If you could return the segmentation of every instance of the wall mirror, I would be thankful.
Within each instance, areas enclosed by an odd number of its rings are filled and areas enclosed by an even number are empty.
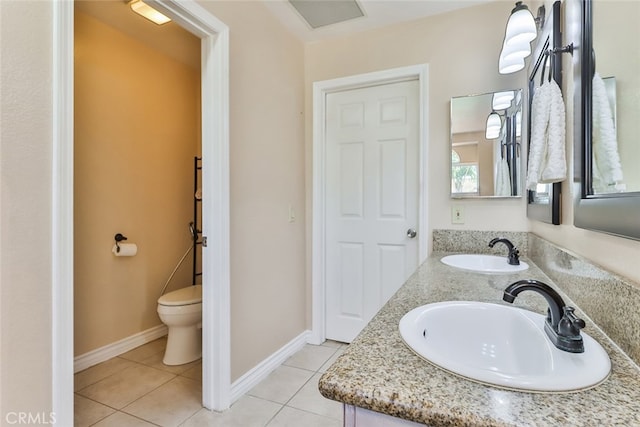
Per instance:
[[[522,99],[522,91],[518,89],[478,95],[455,97],[451,99],[451,126],[450,140],[451,148],[450,193],[452,198],[487,198],[522,197],[520,178]]]
[[[555,54],[555,59],[548,52],[553,49],[559,49],[561,45],[560,20],[560,2],[556,1],[553,5],[538,36],[538,40],[532,53],[532,60],[529,68],[528,87],[528,106],[527,111],[528,147],[530,147],[531,125],[531,103],[536,90],[541,86],[544,79],[553,78],[560,88],[562,85],[562,69],[559,54]],[[536,190],[527,190],[527,217],[532,219],[557,225],[561,220],[560,210],[561,192],[561,182],[551,184],[538,184]]]
[[[575,180],[577,184],[574,214],[574,224],[579,227],[640,240],[640,144],[637,139],[640,133],[640,27],[637,23],[640,18],[640,2],[632,2],[597,0],[581,0],[581,22],[578,48],[574,57],[575,109]]]

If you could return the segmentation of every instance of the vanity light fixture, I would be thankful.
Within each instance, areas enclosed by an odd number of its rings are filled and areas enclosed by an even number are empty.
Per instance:
[[[519,71],[525,67],[524,59],[531,54],[531,47],[529,43],[537,37],[538,26],[543,26],[545,13],[543,5],[538,10],[538,15],[535,19],[527,6],[522,3],[522,1],[517,1],[513,10],[512,10],[507,23],[504,40],[499,59],[499,72],[502,74],[507,74]]]
[[[525,63],[524,58],[513,57],[510,59],[506,59],[500,56],[499,63],[499,74],[508,74],[516,72],[521,70],[525,67]]]
[[[129,4],[132,10],[136,13],[153,22],[158,25],[162,25],[172,20],[145,3],[141,0],[130,0]]]
[[[486,124],[485,139],[497,139],[500,135],[501,130],[502,126],[502,121],[500,116],[496,111],[492,111],[487,118]]]
[[[512,101],[514,98],[514,91],[505,91],[503,92],[497,92],[493,94],[492,101],[492,106],[493,110],[503,110],[511,106]]]
[[[513,43],[509,45],[504,44],[501,53],[501,57],[506,60],[523,59],[527,57],[531,54],[531,46],[529,42],[524,42],[520,43]]]
[[[527,6],[522,3],[522,1],[517,1],[515,7],[512,11],[507,24],[504,44],[507,45],[525,43],[529,43],[537,37],[537,31],[535,19]]]

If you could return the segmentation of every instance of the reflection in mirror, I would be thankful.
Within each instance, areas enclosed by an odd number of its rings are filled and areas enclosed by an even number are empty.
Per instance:
[[[640,240],[640,167],[640,145],[637,140],[640,129],[640,36],[640,2],[593,0],[582,0],[580,4],[581,24],[573,38],[579,42],[579,48],[574,58],[575,149],[575,179],[578,184],[575,195],[574,224],[578,227]]]
[[[520,174],[520,154],[522,99],[521,89],[471,96],[455,97],[451,99],[451,178],[450,189],[452,198],[483,197],[520,197],[521,193],[519,178]]]
[[[640,159],[640,145],[637,140],[640,133],[640,42],[640,27],[637,21],[640,17],[640,2],[629,2],[593,0],[593,49],[595,61],[595,71],[592,81],[592,194],[617,193],[640,191],[640,170],[637,166]]]

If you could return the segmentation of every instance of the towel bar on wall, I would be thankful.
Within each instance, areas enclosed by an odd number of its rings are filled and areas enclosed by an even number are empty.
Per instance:
[[[573,55],[574,47],[573,43],[570,44],[562,47],[553,48],[549,49],[544,53],[547,54],[553,54],[568,53],[572,55]]]

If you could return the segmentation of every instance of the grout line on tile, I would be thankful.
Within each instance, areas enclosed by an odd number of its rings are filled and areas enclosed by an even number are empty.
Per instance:
[[[81,391],[97,383],[113,376],[131,367],[132,366],[128,364],[120,369],[104,377],[98,379],[90,383],[85,385],[79,389],[74,389],[74,393]],[[127,359],[120,358],[119,356],[116,356],[111,359],[100,363],[105,363],[114,359],[120,359],[129,363],[137,363]],[[85,369],[81,371],[74,374],[74,380],[76,375],[78,375],[101,364],[98,364]]]
[[[119,411],[127,414],[128,415],[135,416],[135,415],[127,412],[124,410],[139,400],[145,397],[156,390],[163,386],[167,384],[171,381],[175,380],[175,379],[179,376],[174,374],[174,377],[173,377],[166,381],[160,384],[156,387],[132,401],[123,407],[119,409]],[[149,422],[151,421],[145,420],[143,420]],[[162,371],[165,372],[167,371]]]
[[[121,410],[117,408],[109,405],[109,404],[102,402],[78,393],[73,393],[85,399],[101,405],[114,410],[114,411],[118,412]]]

